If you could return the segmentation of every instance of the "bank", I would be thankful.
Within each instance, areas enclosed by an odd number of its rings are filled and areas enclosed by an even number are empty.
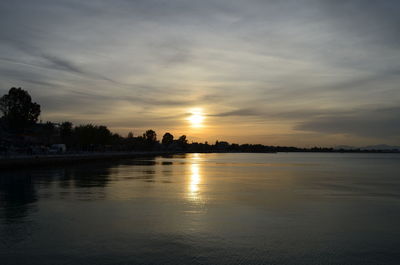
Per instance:
[[[113,152],[91,153],[60,154],[48,155],[29,155],[23,156],[1,157],[0,160],[0,169],[21,169],[35,167],[48,166],[70,164],[75,164],[83,162],[91,161],[108,160],[125,159],[147,157],[152,157],[156,156],[177,154],[177,152],[157,151],[148,151],[146,152]]]

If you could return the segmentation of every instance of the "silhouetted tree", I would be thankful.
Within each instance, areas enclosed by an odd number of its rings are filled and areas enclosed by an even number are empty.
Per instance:
[[[74,135],[75,143],[79,145],[82,148],[87,149],[89,146],[94,145],[102,145],[111,144],[112,142],[112,134],[108,129],[106,126],[95,126],[91,124],[86,124],[88,125],[81,125],[74,128]]]
[[[183,135],[179,137],[177,141],[178,145],[183,149],[186,149],[188,144],[188,142],[186,138],[186,135]]]
[[[12,129],[20,130],[25,128],[36,123],[40,114],[40,105],[36,103],[32,102],[31,97],[28,92],[20,88],[13,87],[9,90],[8,94],[4,95],[0,98],[0,110],[3,114],[3,118]]]
[[[143,135],[142,139],[141,139],[143,142],[143,148],[146,150],[150,150],[154,149],[155,146],[157,142],[157,136],[155,131],[151,130],[147,130]]]
[[[157,140],[157,136],[155,131],[151,130],[147,130],[143,135],[144,140],[149,143],[155,143]]]
[[[70,122],[66,121],[62,123],[61,124],[59,129],[60,131],[60,135],[61,141],[69,146],[72,144],[73,130],[73,124]]]
[[[182,145],[186,145],[188,141],[187,142],[186,135],[183,135],[178,138],[178,143]]]
[[[117,150],[121,149],[121,145],[123,141],[123,137],[117,133],[112,133],[111,138],[111,143],[113,146],[113,150]]]
[[[129,132],[127,138],[132,139],[134,136],[132,132]]]
[[[106,126],[101,125],[99,126],[95,126],[96,131],[95,132],[96,143],[101,144],[109,144],[111,140],[113,135],[110,131]]]
[[[162,139],[162,143],[164,146],[168,146],[173,143],[174,136],[168,132],[166,133],[165,133]]]
[[[44,135],[46,139],[46,143],[49,144],[50,144],[52,137],[55,133],[55,126],[51,121],[50,123],[49,121],[45,123],[43,128],[44,130]]]

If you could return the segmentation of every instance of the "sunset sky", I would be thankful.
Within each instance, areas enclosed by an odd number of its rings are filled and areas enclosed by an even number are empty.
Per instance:
[[[368,1],[320,1],[205,0],[199,1],[107,0],[1,0],[0,5],[0,95],[5,94],[12,86],[25,88],[42,107],[41,120],[58,122],[68,120],[75,124],[88,123],[103,124],[125,136],[131,130],[137,135],[150,128],[156,130],[159,136],[168,131],[177,136],[185,133],[193,141],[213,141],[217,139],[240,143],[259,143],[271,145],[323,146],[384,144],[400,145],[400,0]]]

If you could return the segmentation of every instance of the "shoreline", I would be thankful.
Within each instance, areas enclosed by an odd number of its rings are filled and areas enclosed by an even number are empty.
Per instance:
[[[0,157],[0,169],[21,169],[37,167],[52,166],[56,166],[80,163],[81,162],[89,162],[105,160],[109,160],[128,159],[150,157],[166,155],[184,154],[192,152],[159,151],[143,151],[141,152],[116,152],[94,153],[57,154],[51,155],[28,155],[22,156]],[[397,152],[384,152],[319,152],[322,153],[339,153],[343,154],[348,153],[378,153],[382,154],[387,153],[399,153]],[[317,152],[283,152],[284,153],[319,153]],[[214,152],[217,153],[227,153],[225,152]],[[281,152],[273,152],[276,154]]]
[[[183,152],[150,151],[145,152],[119,152],[97,153],[68,154],[44,155],[21,156],[7,157],[0,157],[0,169],[22,169],[35,167],[50,166],[56,166],[69,164],[73,164],[83,162],[90,162],[102,160],[113,160],[134,158],[145,157],[151,157],[156,156],[178,154]]]

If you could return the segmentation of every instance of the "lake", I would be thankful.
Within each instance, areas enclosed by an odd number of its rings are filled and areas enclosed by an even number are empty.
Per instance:
[[[191,154],[127,160],[89,163],[73,166],[7,171],[0,171],[0,265],[27,264],[49,265],[72,264],[214,264],[330,264],[380,264],[400,264],[400,154],[281,153],[275,154]]]

